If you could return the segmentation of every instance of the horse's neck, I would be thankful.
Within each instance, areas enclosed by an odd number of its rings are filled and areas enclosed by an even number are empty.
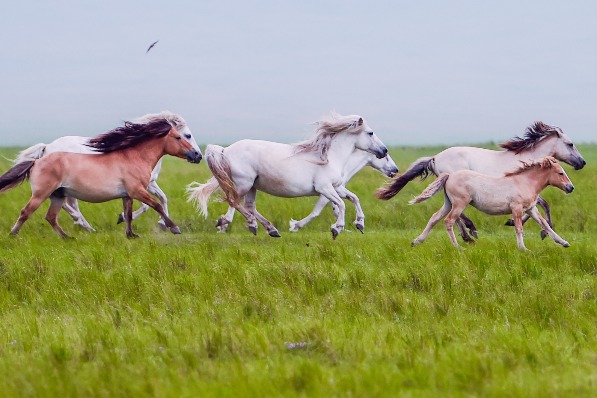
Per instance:
[[[517,154],[513,152],[507,151],[513,154],[517,159],[524,160],[534,160],[532,161],[540,160],[547,156],[553,156],[555,152],[553,142],[549,139],[542,141],[536,145],[530,150],[524,151]]]
[[[153,170],[158,162],[165,154],[163,139],[150,139],[150,140],[140,143],[130,148],[120,151],[126,158],[135,158],[140,164],[146,164],[149,170]]]
[[[360,150],[355,150],[351,155],[345,165],[343,173],[346,180],[348,180],[364,167],[367,165],[372,155],[367,152]]]
[[[341,165],[343,169],[351,156],[355,151],[355,138],[350,136],[349,134],[340,134],[333,138],[328,151],[328,159],[329,163],[333,164],[337,164]]]
[[[518,180],[522,180],[524,182],[523,186],[530,188],[533,193],[536,197],[541,191],[549,185],[548,180],[548,173],[551,171],[548,169],[530,169],[532,170],[525,171],[512,177]]]

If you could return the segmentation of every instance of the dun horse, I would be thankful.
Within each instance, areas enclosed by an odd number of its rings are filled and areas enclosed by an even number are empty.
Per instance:
[[[56,152],[35,160],[25,161],[17,164],[0,177],[0,192],[6,191],[15,187],[26,179],[30,180],[33,195],[23,210],[10,233],[15,236],[29,216],[49,197],[51,202],[45,218],[61,237],[67,236],[58,223],[58,214],[67,196],[90,202],[103,202],[119,198],[123,199],[124,213],[127,237],[136,237],[131,227],[133,198],[143,202],[158,212],[172,233],[179,234],[180,230],[165,213],[163,206],[156,201],[147,190],[152,171],[160,159],[167,154],[186,159],[190,162],[197,163],[202,159],[201,154],[187,141],[182,139],[181,135],[166,119],[160,119],[144,124],[125,122],[124,126],[89,140],[88,145],[101,154],[95,155],[64,152]]]
[[[450,174],[444,173],[417,197],[410,201],[409,204],[419,203],[431,197],[443,188],[445,200],[443,207],[432,216],[423,232],[412,242],[413,246],[422,243],[427,237],[432,228],[442,219],[446,217],[445,223],[447,232],[453,245],[459,247],[453,230],[453,226],[469,203],[479,210],[491,215],[503,215],[512,214],[517,238],[518,249],[526,250],[523,240],[522,216],[524,212],[534,219],[556,243],[568,248],[569,243],[556,234],[536,208],[537,198],[540,192],[549,185],[555,186],[567,193],[573,192],[574,187],[564,170],[553,157],[546,157],[541,162],[523,163],[522,167],[501,177],[494,177],[467,170],[461,170]]]
[[[266,141],[248,140],[239,141],[226,148],[215,145],[209,145],[206,150],[206,160],[211,171],[225,195],[226,201],[246,218],[248,229],[256,234],[258,221],[265,227],[269,235],[275,237],[281,236],[275,226],[259,213],[254,206],[257,190],[281,197],[323,196],[339,208],[336,222],[330,227],[334,240],[344,228],[345,205],[341,198],[347,198],[354,203],[359,199],[343,185],[343,171],[351,155],[358,149],[372,153],[379,158],[387,156],[387,148],[377,137],[361,116],[356,115],[346,116],[333,114],[330,118],[317,123],[317,131],[312,139],[296,144],[285,144]],[[207,214],[207,205],[210,197],[217,188],[212,185],[203,184],[190,190],[191,197],[196,201],[203,214]],[[221,216],[218,225],[232,221]],[[240,203],[244,197],[244,206]]]
[[[551,156],[572,166],[577,170],[581,169],[587,164],[574,144],[558,127],[546,125],[542,122],[536,122],[526,130],[524,137],[516,137],[500,145],[505,151],[499,151],[473,147],[455,147],[449,148],[431,157],[424,157],[417,160],[401,175],[397,176],[389,185],[378,189],[377,198],[384,200],[388,200],[400,192],[406,184],[417,177],[426,178],[430,172],[436,176],[444,173],[452,173],[458,170],[472,170],[480,173],[497,177],[514,168],[522,161],[538,161],[547,156]],[[548,222],[552,227],[550,211],[548,203],[540,197],[538,203],[545,211]],[[462,219],[472,234],[476,237],[476,229],[470,220],[462,215]],[[472,241],[462,226],[458,223],[461,235],[465,241]],[[529,218],[525,215],[524,222]]]
[[[15,164],[40,158],[51,153],[58,152],[70,152],[88,154],[100,154],[88,145],[90,137],[76,136],[63,136],[48,144],[41,143],[32,146],[20,152],[15,160]],[[146,124],[158,120],[165,120],[181,134],[184,140],[188,141],[196,151],[200,153],[200,150],[186,122],[181,116],[168,111],[164,111],[154,114],[148,114],[132,120],[137,124]],[[90,232],[95,230],[87,221],[81,212],[79,208],[77,199],[70,197],[65,199],[63,208],[71,217],[75,224],[79,225]],[[164,208],[164,212],[168,215],[167,196],[157,184],[157,179],[160,173],[162,164],[161,158],[153,169],[147,190],[158,198]],[[146,205],[142,204],[141,208],[133,212],[133,220],[150,208]],[[164,220],[160,218],[158,225],[162,228],[165,228]],[[125,221],[122,213],[119,217],[119,222]]]

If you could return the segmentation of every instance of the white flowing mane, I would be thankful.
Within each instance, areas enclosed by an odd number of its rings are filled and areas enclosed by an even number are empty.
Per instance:
[[[333,138],[338,134],[342,133],[352,128],[356,128],[363,123],[361,117],[356,115],[345,116],[332,112],[330,116],[314,123],[317,127],[314,136],[307,140],[293,144],[295,154],[312,152],[318,154],[323,164],[328,164],[328,151]]]
[[[134,119],[133,122],[140,124],[147,124],[155,121],[162,120],[166,120],[170,125],[178,130],[179,128],[183,128],[188,125],[185,120],[181,116],[166,110],[158,113],[152,114],[147,114],[143,116]]]

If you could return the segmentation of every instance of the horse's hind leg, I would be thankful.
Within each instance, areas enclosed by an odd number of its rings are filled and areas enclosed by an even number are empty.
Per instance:
[[[461,219],[463,218],[460,218],[456,220],[455,225],[457,226],[459,233],[463,240],[464,241],[468,243],[475,243],[475,242],[466,231],[466,229],[465,222]]]
[[[512,209],[513,220],[517,239],[517,244],[519,249],[523,250],[527,250],[524,244],[523,235],[522,208]]]
[[[47,211],[45,218],[56,232],[62,238],[67,238],[68,236],[58,223],[58,215],[63,205],[65,198],[57,194],[52,194],[50,197],[50,205]]]
[[[445,201],[443,207],[435,213],[432,216],[429,220],[427,225],[423,231],[410,245],[415,246],[425,241],[430,232],[437,223],[442,219],[450,212],[451,208],[451,203],[447,197],[445,197]]]
[[[293,219],[290,220],[290,232],[297,232],[307,224],[313,219],[320,215],[321,212],[330,201],[321,194],[314,208],[310,214],[304,218],[298,221]],[[334,208],[334,213],[337,218],[337,209],[332,205]]]
[[[256,220],[263,225],[269,235],[273,237],[281,237],[278,230],[276,229],[274,225],[256,210],[256,204],[255,206],[256,196],[257,192],[255,187],[253,187],[245,194],[245,208],[254,215]],[[255,234],[257,231],[257,225],[255,221],[255,227],[254,231],[248,221],[247,225],[250,231]]]
[[[527,210],[527,214],[529,214],[546,232],[555,242],[565,247],[569,247],[571,245],[567,241],[562,238],[550,227],[548,222],[543,218],[539,212],[536,207]]]
[[[32,213],[36,211],[46,198],[47,197],[36,196],[32,196],[29,201],[21,211],[20,215],[17,221],[13,227],[10,232],[11,235],[17,235],[19,232],[22,226],[27,220],[31,215]]]
[[[545,213],[545,218],[548,224],[553,231],[554,226],[552,222],[551,211],[549,203],[543,198],[539,195],[537,199],[537,204],[541,207],[542,207]],[[546,239],[545,238],[548,234],[548,232],[544,229],[543,229],[540,234],[542,239]]]
[[[446,217],[445,222],[446,230],[449,236],[451,242],[456,248],[460,247],[456,239],[453,228],[454,224],[458,219],[466,207],[467,203],[465,201],[464,204],[457,203],[452,205],[452,208]]]
[[[217,222],[216,227],[218,229],[218,233],[225,233],[227,230],[228,226],[232,223],[236,209],[234,207],[230,206],[229,205],[227,212],[219,218]]]

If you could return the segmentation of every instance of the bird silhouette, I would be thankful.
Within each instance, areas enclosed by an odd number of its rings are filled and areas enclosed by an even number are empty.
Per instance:
[[[148,48],[146,51],[147,54],[159,41],[158,39],[157,41],[153,42]]]

